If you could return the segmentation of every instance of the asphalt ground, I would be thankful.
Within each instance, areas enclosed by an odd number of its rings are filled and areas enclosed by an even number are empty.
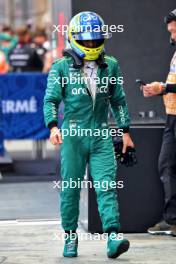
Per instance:
[[[64,242],[63,237],[63,231],[61,227],[59,207],[59,190],[54,187],[53,180],[56,180],[57,170],[57,157],[53,164],[53,159],[57,153],[53,149],[50,156],[43,161],[31,158],[31,151],[26,144],[19,148],[19,144],[17,143],[9,147],[10,153],[16,164],[16,170],[7,172],[1,174],[0,185],[0,263],[9,264],[48,264],[65,263],[69,264],[74,263],[84,264],[89,263],[116,263],[137,264],[176,264],[176,238],[169,236],[152,236],[148,234],[123,234],[130,240],[131,246],[128,252],[122,255],[117,259],[113,260],[106,257],[106,241],[102,239],[95,239],[95,236],[90,236],[83,227],[82,220],[86,218],[86,214],[87,208],[82,201],[80,211],[84,213],[80,217],[79,227],[78,231],[80,236],[83,234],[85,238],[80,237],[79,244],[78,257],[73,259],[65,258],[62,255]],[[83,202],[85,200],[83,191]]]
[[[106,242],[104,239],[100,240],[89,239],[79,240],[78,257],[76,258],[64,258],[62,255],[64,241],[61,238],[62,231],[59,222],[51,221],[23,221],[19,222],[0,222],[0,263],[7,264],[61,264],[71,264],[75,263],[80,264],[88,264],[111,263],[134,264],[176,264],[176,253],[175,255],[176,243],[175,238],[160,236],[151,236],[147,234],[128,234],[124,236],[130,240],[131,246],[128,252],[122,255],[117,259],[108,259],[106,255]],[[79,235],[85,231],[79,228]]]

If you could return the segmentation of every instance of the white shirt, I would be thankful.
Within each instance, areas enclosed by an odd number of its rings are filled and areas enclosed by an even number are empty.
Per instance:
[[[95,102],[96,96],[96,89],[97,85],[95,79],[96,77],[97,79],[97,71],[98,67],[96,62],[94,61],[89,61],[85,60],[84,62],[84,66],[83,69],[84,75],[85,77],[89,77],[87,80],[87,88],[88,88],[94,102]],[[91,78],[91,80],[89,83],[88,79]]]

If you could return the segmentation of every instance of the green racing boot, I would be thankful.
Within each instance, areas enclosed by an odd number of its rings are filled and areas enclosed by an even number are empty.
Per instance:
[[[128,240],[126,239],[118,239],[118,233],[115,232],[111,232],[108,238],[107,247],[107,254],[108,258],[116,258],[118,257],[123,253],[127,251],[128,251],[130,244]]]
[[[77,255],[78,241],[78,235],[76,233],[72,233],[70,234],[66,234],[65,237],[65,242],[63,254],[64,257],[77,257],[78,253]]]

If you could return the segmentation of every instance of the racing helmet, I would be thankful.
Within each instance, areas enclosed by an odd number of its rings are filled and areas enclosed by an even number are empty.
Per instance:
[[[85,12],[81,12],[76,15],[71,19],[68,30],[68,39],[70,43],[71,48],[73,49],[78,56],[87,60],[95,60],[99,58],[104,49],[104,38],[108,38],[108,34],[103,30],[103,26],[105,25],[103,20],[99,15],[94,12],[90,12],[89,11]],[[86,41],[87,40],[96,40],[96,47],[87,47],[83,45],[82,41]]]

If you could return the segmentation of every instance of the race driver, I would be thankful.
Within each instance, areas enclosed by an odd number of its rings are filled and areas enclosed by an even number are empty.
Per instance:
[[[104,50],[104,42],[107,35],[102,29],[104,23],[101,17],[93,12],[82,12],[73,17],[69,25],[68,37],[71,48],[70,50],[65,50],[62,58],[55,61],[49,73],[47,87],[44,102],[44,113],[46,125],[50,130],[50,140],[54,145],[61,144],[61,174],[62,180],[69,182],[70,178],[75,181],[79,179],[83,180],[87,163],[93,180],[101,183],[105,180],[109,182],[116,180],[116,164],[111,135],[104,139],[102,135],[64,136],[64,138],[62,133],[63,129],[88,129],[101,131],[106,128],[108,129],[108,115],[109,105],[111,105],[118,127],[123,130],[123,152],[126,152],[127,147],[135,147],[129,134],[129,125],[130,121],[124,92],[122,87],[117,80],[121,77],[118,61],[113,57],[105,55]],[[126,239],[117,239],[120,225],[117,198],[115,189],[110,186],[106,192],[101,188],[95,187],[97,198],[98,207],[103,227],[103,232],[108,233],[107,252],[108,258],[115,258],[129,249],[129,241]],[[61,190],[61,208],[62,226],[66,235],[65,244],[63,254],[64,257],[77,257],[78,237],[76,231],[78,224],[80,192],[80,188],[65,188]],[[64,118],[61,131],[57,128],[58,120],[58,107],[62,99],[64,103]],[[71,75],[77,77],[77,83],[67,83],[59,80],[71,79]],[[79,76],[87,77],[91,77],[87,83],[80,83]],[[104,86],[101,84],[103,77],[108,77],[108,84]],[[109,83],[110,77],[115,77],[117,83]],[[96,83],[97,77],[100,81],[99,85]]]
[[[165,201],[164,207],[163,218],[159,223],[157,223],[152,227],[147,230],[151,234],[163,234],[176,236],[176,52],[175,52],[170,65],[170,70],[167,79],[166,83],[157,82],[153,82],[142,87],[144,96],[147,97],[158,95],[160,94],[163,95],[164,103],[166,111],[167,119],[163,139],[159,160],[159,171],[162,183],[164,187]],[[165,19],[166,25],[167,23],[167,28],[171,35],[171,44],[174,45],[176,44],[176,9],[169,13],[169,14]]]

